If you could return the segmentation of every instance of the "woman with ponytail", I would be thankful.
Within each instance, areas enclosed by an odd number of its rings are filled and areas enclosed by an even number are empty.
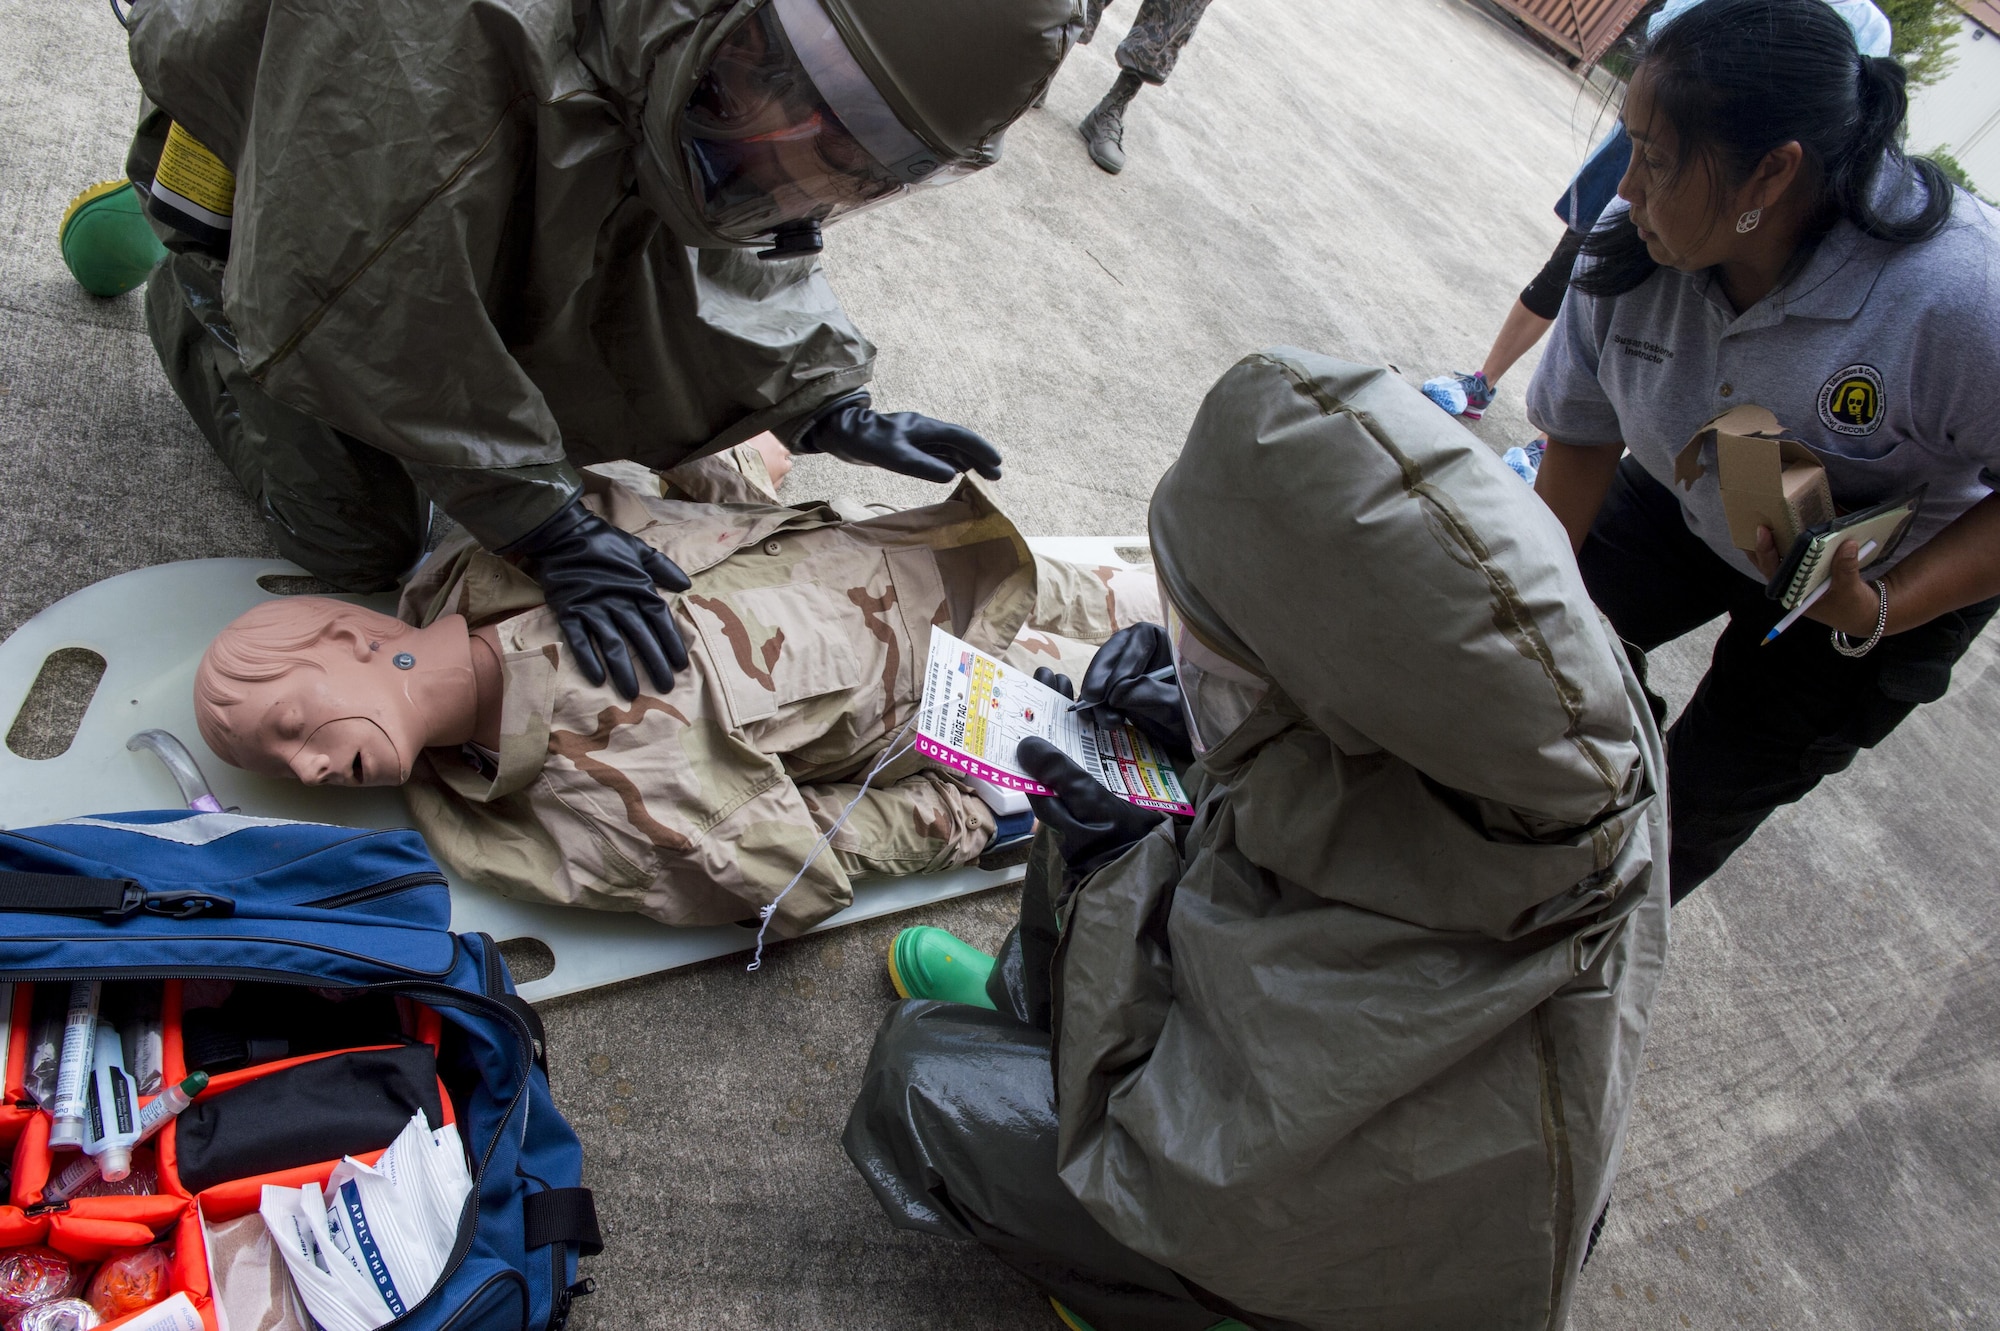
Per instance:
[[[1705,0],[1662,27],[1634,70],[1623,117],[1635,147],[1615,201],[1588,240],[1530,391],[1529,414],[1550,439],[1536,488],[1569,532],[1589,591],[1626,641],[1647,650],[1727,614],[1708,674],[1667,737],[1675,901],[1711,876],[1777,806],[1795,801],[1885,737],[1917,704],[1943,696],[1954,664],[2000,603],[2000,419],[1991,408],[1991,382],[2000,372],[2000,215],[1950,184],[1934,163],[1903,154],[1904,72],[1896,61],[1860,55],[1851,29],[1821,0]],[[1704,422],[1744,403],[1764,406],[1824,464],[1836,508],[1848,512],[1925,490],[1917,520],[1890,557],[1861,566],[1851,542],[1837,553],[1829,589],[1798,626],[1761,646],[1784,610],[1764,589],[1783,556],[1766,530],[1753,551],[1732,544],[1711,453],[1691,485],[1676,484],[1675,457]]]

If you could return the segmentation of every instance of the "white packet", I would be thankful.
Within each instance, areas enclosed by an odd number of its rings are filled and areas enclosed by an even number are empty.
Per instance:
[[[373,1285],[333,1243],[326,1230],[326,1213],[315,1184],[296,1190],[265,1185],[259,1211],[292,1277],[293,1285],[311,1317],[325,1331],[371,1331],[390,1319],[389,1311]]]
[[[340,1231],[339,1242],[351,1243],[392,1311],[406,1310],[429,1293],[441,1275],[455,1241],[458,1215],[471,1186],[454,1127],[432,1132],[419,1112],[372,1167],[348,1157],[335,1168],[326,1188],[329,1223]]]

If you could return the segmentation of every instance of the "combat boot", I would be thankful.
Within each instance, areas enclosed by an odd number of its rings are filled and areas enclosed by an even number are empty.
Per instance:
[[[1078,126],[1085,141],[1091,158],[1101,169],[1113,174],[1121,172],[1127,162],[1122,146],[1122,107],[1110,107],[1100,104]]]

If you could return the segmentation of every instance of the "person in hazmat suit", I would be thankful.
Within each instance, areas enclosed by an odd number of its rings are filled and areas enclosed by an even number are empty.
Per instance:
[[[1289,349],[1249,356],[1215,385],[1151,504],[1153,553],[1169,621],[1149,662],[1143,625],[1106,644],[1084,678],[1083,701],[1183,735],[1194,756],[1191,822],[1148,813],[1115,799],[1050,747],[1024,742],[1023,764],[1050,789],[1017,927],[972,1004],[930,998],[944,971],[984,966],[969,948],[926,953],[898,981],[914,995],[883,1022],[844,1138],[846,1149],[897,1226],[979,1241],[1050,1294],[1066,1326],[1100,1331],[1199,1331],[1220,1325],[1350,1331],[1544,1331],[1564,1325],[1576,1277],[1613,1181],[1667,941],[1666,817],[1659,733],[1637,676],[1587,597],[1561,529],[1499,459],[1395,375]],[[1154,706],[1165,678],[1178,683],[1178,717]]]
[[[268,522],[282,554],[345,590],[389,588],[423,553],[432,504],[538,581],[587,675],[636,696],[635,660],[664,691],[686,656],[658,588],[683,591],[688,581],[667,559],[583,508],[579,466],[627,458],[662,470],[771,431],[796,452],[823,452],[942,483],[969,469],[995,479],[1001,455],[973,431],[915,414],[870,410],[873,348],[848,320],[817,262],[823,225],[916,188],[956,179],[998,160],[1003,130],[1041,95],[1081,28],[1076,0],[608,0],[587,4],[452,0],[416,5],[272,7],[260,0],[137,0],[128,19],[131,60],[147,99],[127,165],[171,251],[147,282],[146,321],[170,383]]]

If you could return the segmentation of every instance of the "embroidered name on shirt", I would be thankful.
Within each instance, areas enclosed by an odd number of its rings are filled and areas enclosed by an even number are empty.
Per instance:
[[[1662,364],[1665,360],[1673,358],[1674,352],[1670,349],[1654,342],[1628,336],[1614,335],[1612,340],[1618,345],[1626,356],[1642,359],[1654,364]]]
[[[1883,377],[1875,367],[1864,364],[1853,364],[1838,371],[1823,384],[1818,399],[1818,414],[1823,426],[1837,433],[1850,436],[1869,436],[1879,427],[1884,415]]]

